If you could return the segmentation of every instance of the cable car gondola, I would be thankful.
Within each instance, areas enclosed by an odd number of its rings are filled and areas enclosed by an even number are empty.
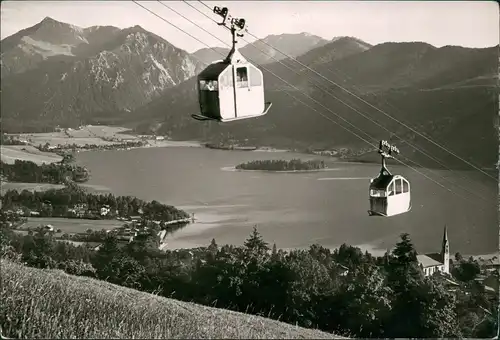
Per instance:
[[[236,36],[242,37],[241,31],[245,28],[245,19],[230,18],[230,29],[232,36],[232,47],[227,57],[223,60],[213,62],[197,76],[197,85],[200,109],[200,114],[191,114],[194,119],[202,121],[213,120],[221,122],[227,122],[258,117],[266,114],[273,103],[265,102],[264,93],[263,73],[258,68],[247,61],[236,48]],[[221,9],[216,6],[213,11],[222,16],[225,20],[218,25],[225,25],[229,10],[225,7]]]
[[[397,148],[388,144],[387,141],[380,141],[379,152],[382,157],[382,167],[378,177],[370,180],[369,195],[370,205],[369,216],[382,216],[387,217],[405,213],[411,210],[411,201],[410,182],[400,175],[394,175],[390,173],[386,166],[386,158],[394,158],[391,152],[400,153]],[[389,151],[385,152],[383,147],[388,147]]]

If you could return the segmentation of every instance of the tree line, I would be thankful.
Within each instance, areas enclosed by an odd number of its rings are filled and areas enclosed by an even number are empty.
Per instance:
[[[1,161],[0,175],[8,181],[13,182],[40,183],[63,184],[72,181],[81,183],[89,180],[89,172],[87,168],[81,166],[69,164],[67,162],[55,163],[44,163],[40,165],[30,161],[20,160],[16,160],[12,165]],[[62,160],[70,159],[69,155]]]
[[[74,217],[78,216],[86,218],[111,219],[118,217],[116,216],[128,217],[136,215],[140,215],[143,220],[168,222],[169,221],[189,218],[189,214],[170,205],[166,205],[154,200],[150,202],[145,201],[132,196],[115,196],[111,193],[107,194],[93,194],[74,184],[71,184],[61,189],[52,189],[40,192],[32,192],[28,190],[24,190],[19,193],[17,190],[8,190],[2,197],[2,210],[17,209],[21,209],[34,210],[39,212],[40,216],[53,217]],[[104,207],[109,207],[109,211],[106,215],[102,216],[99,211]],[[80,211],[84,214],[82,216],[78,215]]]
[[[263,316],[306,327],[312,327],[341,335],[359,337],[493,337],[496,333],[498,296],[487,296],[482,285],[474,280],[478,266],[472,259],[466,260],[458,256],[452,264],[453,272],[463,273],[455,278],[461,287],[456,291],[450,291],[440,275],[425,277],[419,267],[414,247],[408,234],[403,234],[394,250],[381,257],[375,257],[355,247],[344,245],[333,251],[314,244],[307,250],[282,251],[266,243],[255,229],[243,246],[219,246],[214,239],[208,247],[171,251],[158,251],[158,237],[153,233],[143,235],[122,246],[115,237],[109,234],[98,251],[93,251],[88,247],[58,242],[49,234],[41,230],[33,235],[22,236],[2,228],[0,240],[3,256],[40,268],[59,268],[71,274],[88,276],[167,297]]]
[[[0,136],[0,145],[23,145],[27,144],[23,142],[18,139],[17,137],[8,135],[5,133],[1,133]]]
[[[279,171],[286,171],[309,170],[317,170],[326,168],[325,162],[321,160],[313,160],[303,161],[299,159],[294,159],[290,160],[259,160],[251,161],[246,163],[238,164],[235,169],[250,170],[256,170]]]
[[[87,143],[83,145],[74,143],[70,144],[58,145],[54,148],[50,148],[50,143],[43,144],[45,145],[40,144],[37,148],[41,151],[48,152],[60,152],[66,150],[71,150],[75,151],[80,149],[85,150],[109,150],[122,149],[134,147],[142,147],[148,143],[145,141],[140,140],[138,141],[133,141],[119,142],[111,144],[89,144]]]

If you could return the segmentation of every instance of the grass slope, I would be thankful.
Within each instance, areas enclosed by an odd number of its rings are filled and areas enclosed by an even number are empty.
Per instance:
[[[167,338],[304,338],[327,339],[340,338],[333,335],[315,330],[301,328],[265,318],[168,299],[88,278],[68,275],[58,270],[43,270],[25,267],[2,259],[0,263],[2,269],[0,299],[0,325],[4,336],[20,338],[148,338],[152,339]]]
[[[62,157],[58,155],[53,153],[45,152],[40,151],[33,147],[28,145],[1,145],[1,160],[6,163],[13,164],[17,159],[22,160],[35,162],[37,164],[48,163],[52,163],[61,161]]]

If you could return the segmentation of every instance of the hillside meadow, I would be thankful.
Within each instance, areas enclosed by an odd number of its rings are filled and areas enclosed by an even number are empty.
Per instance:
[[[239,338],[244,339],[297,339],[302,338],[331,339],[340,338],[328,333],[307,329],[260,317],[173,300],[88,278],[69,275],[59,270],[46,270],[30,268],[2,259],[0,263],[2,267],[0,298],[1,328],[3,336],[21,338],[62,338],[93,339],[134,338],[165,339]]]
[[[53,163],[61,161],[62,157],[54,153],[40,151],[33,146],[25,145],[1,145],[1,160],[6,163],[13,164],[17,160],[31,161],[37,164],[48,163]]]

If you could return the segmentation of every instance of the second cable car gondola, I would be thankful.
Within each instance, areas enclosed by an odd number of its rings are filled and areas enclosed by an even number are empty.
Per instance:
[[[369,216],[382,216],[387,217],[405,213],[411,210],[411,199],[410,184],[408,180],[400,175],[394,175],[390,173],[386,166],[386,158],[393,158],[392,153],[400,153],[396,147],[390,145],[385,141],[381,141],[379,147],[379,152],[382,157],[382,167],[378,177],[371,179],[370,183],[369,192],[370,208],[368,212]],[[384,151],[383,147],[389,148],[388,152]]]
[[[227,122],[258,117],[266,114],[272,105],[269,101],[265,103],[263,74],[257,67],[246,61],[236,48],[236,36],[244,36],[240,33],[245,27],[245,19],[228,18],[228,8],[215,7],[214,12],[222,16],[224,20],[220,25],[225,25],[226,20],[230,19],[230,29],[232,36],[232,47],[227,57],[223,60],[212,63],[197,76],[197,85],[200,110],[200,114],[192,114],[193,118],[200,121],[213,120],[221,122]]]

